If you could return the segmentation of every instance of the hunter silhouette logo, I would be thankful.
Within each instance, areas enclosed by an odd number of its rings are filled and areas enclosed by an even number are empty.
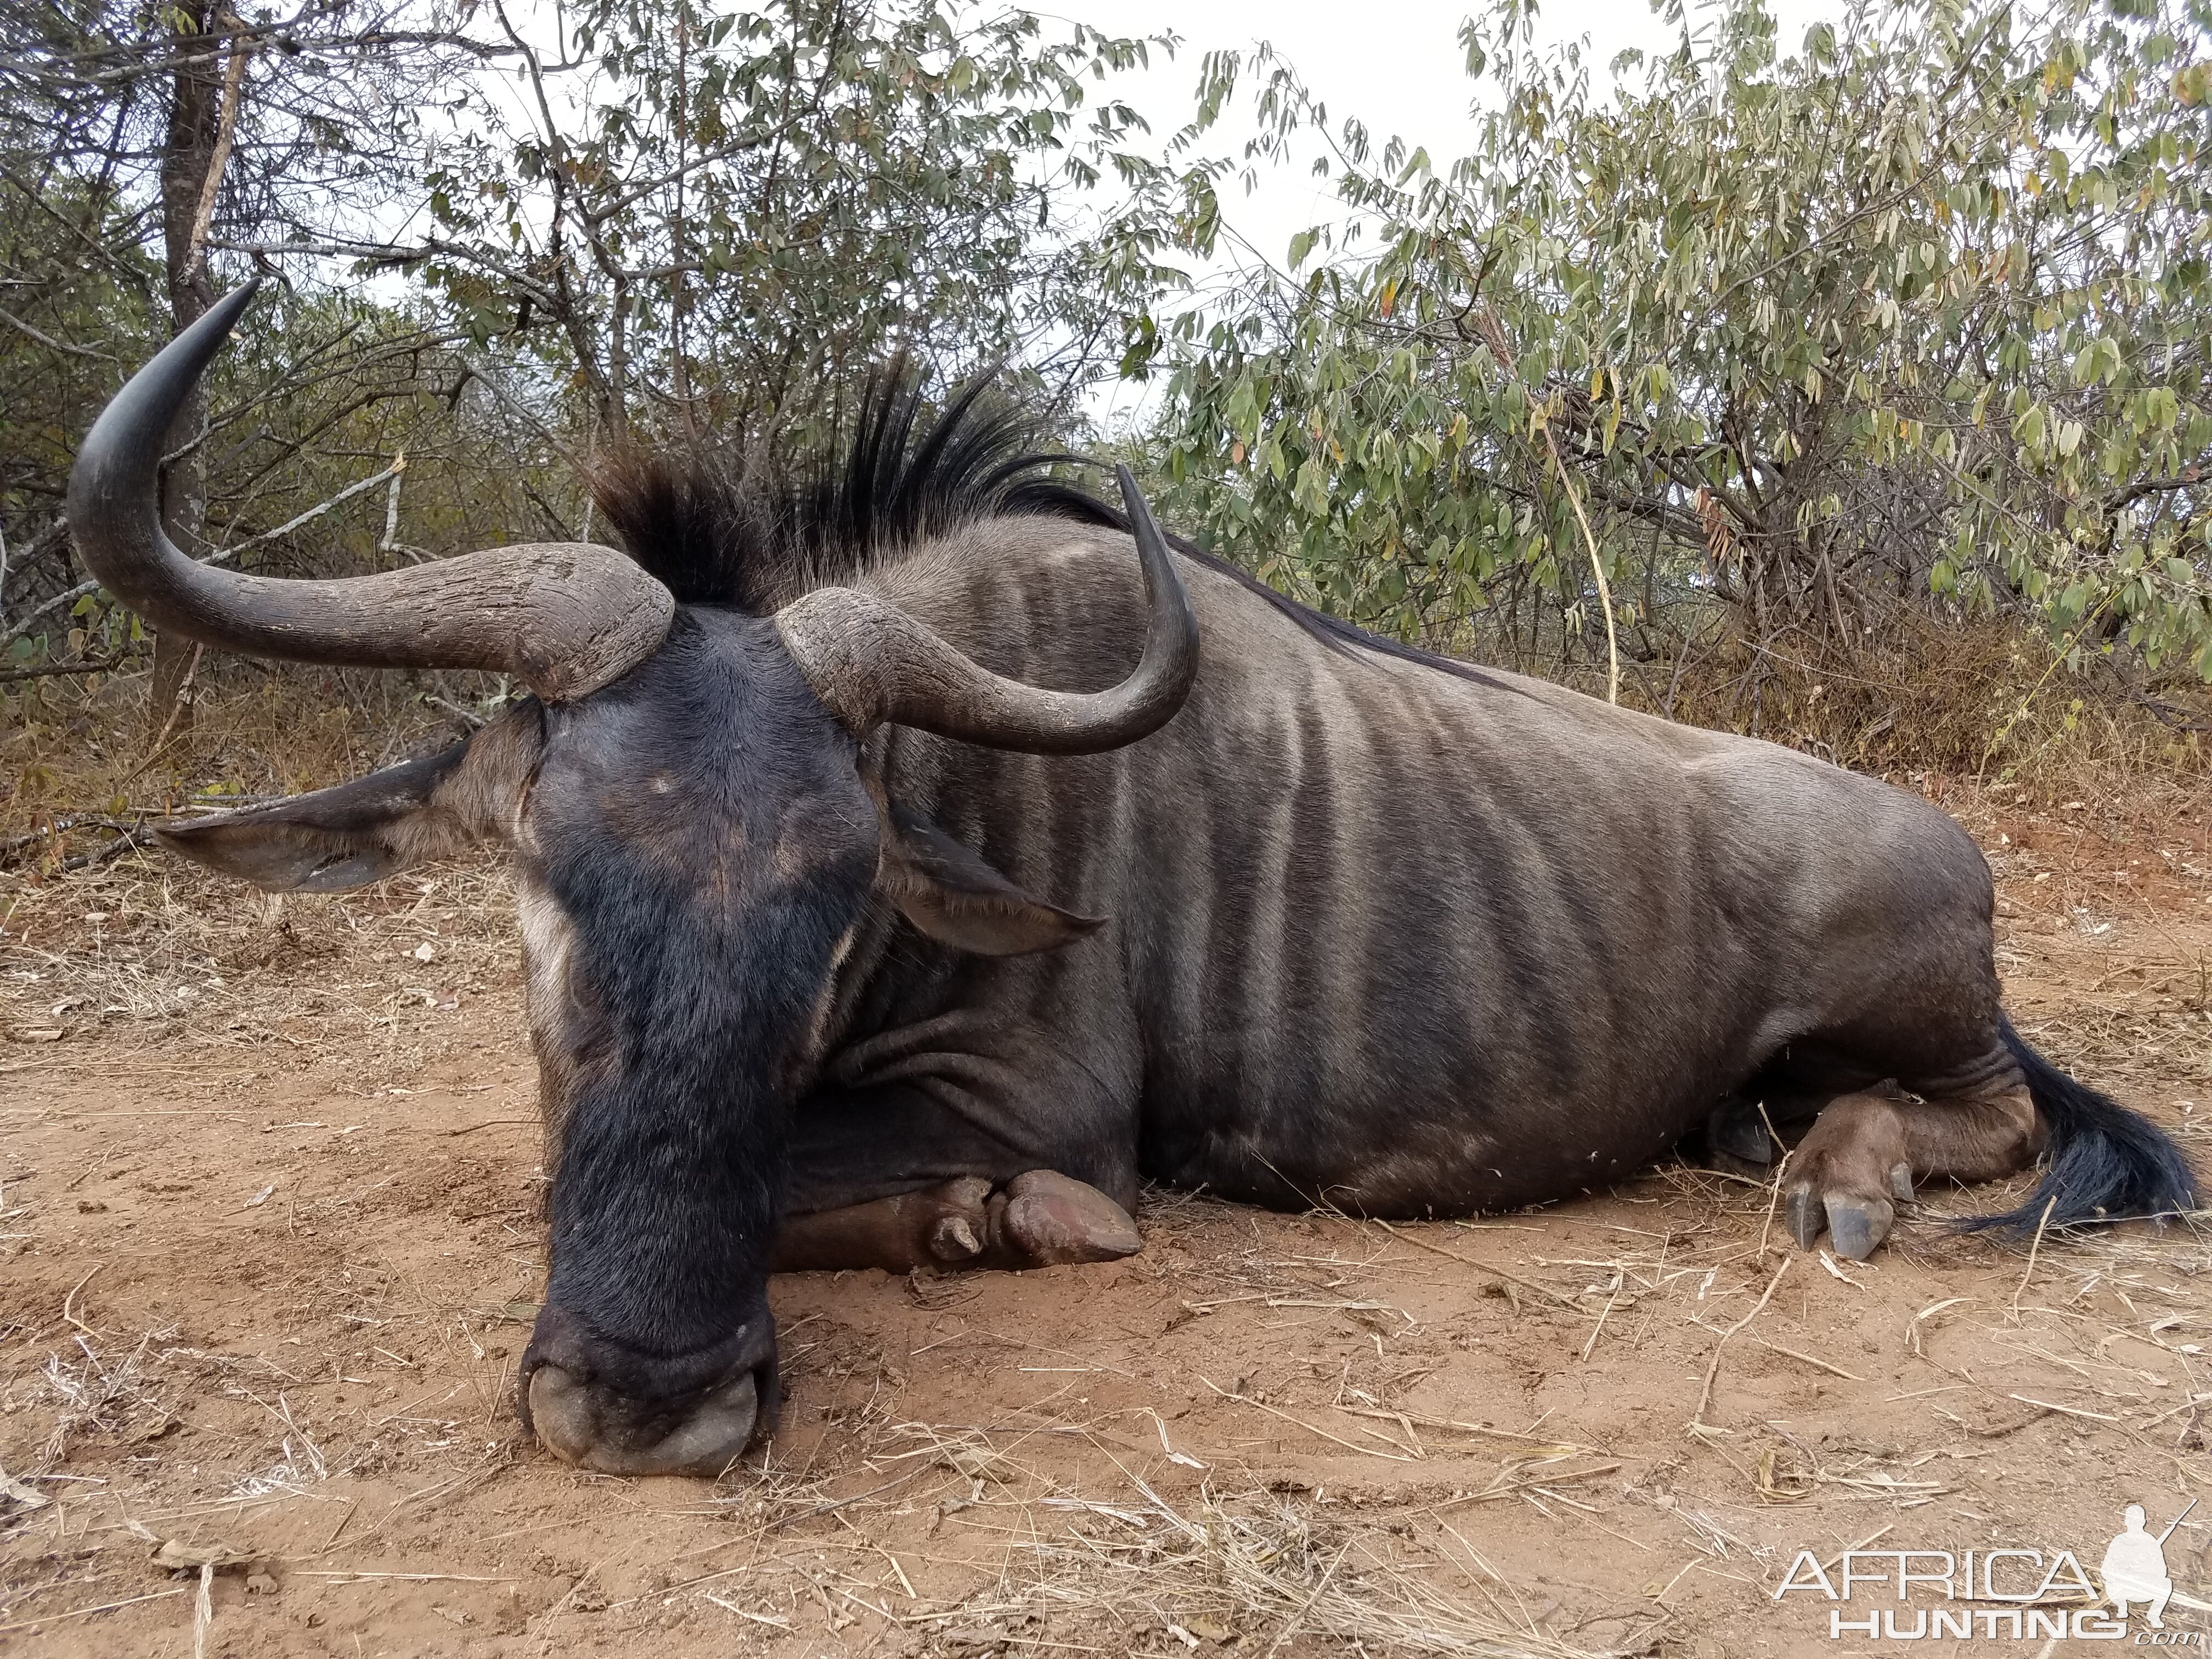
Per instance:
[[[2136,1644],[2204,1647],[2206,1637],[2199,1630],[2168,1633],[2165,1616],[2170,1605],[2212,1613],[2212,1605],[2177,1590],[2165,1559],[2165,1546],[2196,1504],[2193,1499],[2160,1533],[2150,1533],[2144,1505],[2129,1504],[2122,1513],[2123,1529],[2106,1546],[2094,1581],[2069,1549],[1978,1548],[1958,1553],[1943,1550],[1852,1550],[1823,1563],[1811,1550],[1801,1550],[1772,1596],[1778,1602],[1794,1592],[1809,1592],[1828,1601],[1828,1637],[1835,1641],[1853,1634],[1890,1642],[1976,1636],[1986,1640],[2125,1640],[2131,1610],[2140,1611],[2145,1629],[2136,1635]]]
[[[2100,1565],[2106,1595],[2117,1619],[2126,1620],[2130,1603],[2144,1603],[2146,1621],[2154,1629],[2164,1629],[2163,1614],[2174,1589],[2164,1560],[2163,1546],[2195,1504],[2195,1499],[2155,1538],[2146,1531],[2146,1511],[2141,1504],[2129,1504],[2124,1512],[2124,1529],[2108,1546]]]

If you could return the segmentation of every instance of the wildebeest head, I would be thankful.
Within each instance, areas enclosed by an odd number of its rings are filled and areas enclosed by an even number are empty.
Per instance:
[[[457,747],[336,788],[169,830],[167,846],[271,890],[339,890],[489,837],[513,849],[553,1164],[549,1289],[522,1366],[522,1410],[544,1443],[569,1461],[612,1473],[720,1472],[774,1415],[775,1337],[765,1294],[787,1115],[817,1066],[836,969],[873,896],[887,897],[925,933],[967,950],[1009,954],[1062,945],[1097,924],[1040,902],[884,795],[862,764],[866,734],[886,722],[1032,753],[1092,753],[1137,740],[1173,716],[1196,672],[1197,628],[1164,542],[1126,471],[1121,476],[1152,608],[1142,659],[1120,686],[1091,694],[1042,690],[990,674],[905,613],[859,589],[819,585],[768,613],[679,603],[665,583],[615,549],[580,544],[517,545],[344,581],[274,581],[192,561],[166,539],[156,507],[156,466],[174,414],[252,295],[233,293],[133,377],[88,435],[71,479],[69,514],[83,556],[109,589],[161,627],[247,654],[366,665],[472,667],[507,671],[535,693]]]

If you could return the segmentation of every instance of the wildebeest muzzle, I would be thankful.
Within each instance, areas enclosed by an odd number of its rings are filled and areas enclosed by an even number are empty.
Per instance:
[[[576,1316],[550,1304],[541,1310],[520,1367],[518,1405],[523,1421],[549,1450],[575,1466],[617,1475],[685,1474],[714,1478],[729,1469],[757,1436],[773,1429],[780,1403],[773,1318],[764,1303],[728,1337],[709,1348],[679,1356],[647,1355],[597,1336]]]

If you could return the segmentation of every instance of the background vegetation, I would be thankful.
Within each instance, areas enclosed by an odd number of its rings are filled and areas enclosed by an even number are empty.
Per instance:
[[[1782,731],[1813,689],[1867,681],[1869,658],[1954,658],[1980,619],[2026,625],[2054,643],[2071,669],[2116,664],[2141,701],[2212,678],[2212,591],[2206,580],[2208,128],[2204,12],[2143,5],[1857,4],[1786,56],[1755,5],[1708,13],[1702,42],[1656,62],[1617,61],[1618,96],[1601,96],[1578,54],[1536,55],[1516,9],[1471,21],[1462,38],[1487,94],[1476,149],[1447,163],[1348,124],[1327,131],[1352,224],[1299,237],[1288,263],[1145,343],[1173,376],[1158,440],[1184,515],[1265,573],[1380,629],[1559,673],[1611,649],[1670,712],[1685,681],[1726,684],[1718,719]],[[1270,150],[1325,118],[1289,66],[1210,61],[1208,106],[1257,76]]]
[[[0,698],[14,729],[0,772],[21,848],[59,857],[52,815],[163,806],[195,790],[289,787],[284,730],[333,717],[372,760],[429,721],[469,722],[502,688],[465,677],[275,672],[153,642],[77,566],[58,509],[73,445],[123,374],[252,270],[282,279],[173,437],[164,510],[193,554],[282,574],[337,574],[592,527],[578,476],[609,443],[700,441],[790,453],[833,429],[866,368],[898,345],[917,349],[943,386],[1000,360],[1065,436],[1143,463],[1173,520],[1284,587],[1380,630],[1868,763],[1996,771],[2085,749],[2189,775],[2202,770],[2212,635],[2206,532],[2212,10],[2203,0],[1866,0],[1796,42],[1748,0],[1680,15],[1680,48],[1651,61],[1536,50],[1526,0],[1477,15],[1463,28],[1477,139],[1466,156],[1433,156],[1331,115],[1267,52],[1205,59],[1188,126],[1152,134],[1115,97],[1115,74],[1172,46],[922,0],[790,0],[746,12],[700,0],[604,0],[529,14],[474,0],[315,0],[289,12],[209,0],[0,0]],[[1346,213],[1220,281],[1221,191],[1318,141]],[[1147,379],[1146,413],[1125,431],[1088,430],[1085,395],[1115,374]],[[1260,120],[1243,154],[1216,154],[1231,113]],[[204,714],[229,696],[264,712],[215,731]]]

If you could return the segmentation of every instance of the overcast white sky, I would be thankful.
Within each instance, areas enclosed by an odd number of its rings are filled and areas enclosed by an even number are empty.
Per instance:
[[[1200,59],[1209,51],[1271,41],[1328,106],[1332,125],[1356,116],[1379,140],[1394,133],[1426,149],[1440,165],[1466,152],[1473,133],[1469,110],[1475,87],[1466,76],[1457,27],[1474,7],[1458,0],[1271,0],[1264,5],[1231,0],[1034,0],[1040,15],[1068,18],[1126,36],[1173,31],[1183,42],[1171,63],[1158,56],[1150,71],[1114,81],[1105,89],[1136,107],[1162,137],[1190,118]],[[1232,189],[1224,208],[1235,230],[1269,260],[1281,263],[1292,234],[1335,215],[1327,183],[1302,166],[1272,168],[1249,198]],[[1539,13],[1539,40],[1559,42],[1587,38],[1595,78],[1603,86],[1611,58],[1624,49],[1666,50],[1679,39],[1644,0],[1550,0]],[[1841,0],[1770,0],[1784,52],[1794,52],[1812,22],[1839,16]],[[1132,409],[1139,389],[1119,386],[1100,400],[1093,416],[1107,419]],[[1214,154],[1241,143],[1249,129],[1234,125],[1214,134]]]
[[[1070,18],[1109,32],[1139,37],[1171,30],[1184,40],[1173,61],[1157,57],[1150,71],[1115,80],[1106,89],[1122,97],[1164,133],[1189,118],[1200,61],[1209,51],[1269,41],[1294,65],[1310,88],[1327,104],[1333,122],[1357,116],[1380,138],[1395,131],[1441,160],[1463,153],[1472,126],[1468,111],[1474,88],[1467,76],[1456,33],[1462,20],[1479,7],[1463,0],[1273,0],[1263,5],[1225,0],[1033,0],[1040,16]],[[1539,41],[1589,40],[1595,76],[1601,86],[1611,58],[1624,49],[1668,50],[1679,40],[1644,0],[1547,0],[1537,17]],[[1841,15],[1841,0],[1769,0],[1784,52],[1795,52],[1809,24]],[[1309,175],[1287,170],[1264,190],[1272,216],[1275,202],[1327,200]],[[1311,221],[1290,212],[1282,240]],[[1690,25],[1699,26],[1695,0],[1690,0]]]
[[[1152,123],[1154,149],[1191,118],[1200,61],[1211,51],[1271,43],[1327,106],[1333,129],[1350,116],[1363,121],[1378,143],[1395,134],[1427,149],[1441,169],[1468,149],[1474,134],[1470,107],[1479,87],[1468,78],[1457,33],[1462,20],[1493,0],[953,0],[957,9],[973,15],[1019,3],[1048,21],[1065,19],[1127,37],[1171,32],[1182,38],[1174,58],[1155,52],[1152,67],[1095,86],[1093,97],[1120,97]],[[1231,230],[1261,257],[1280,266],[1291,236],[1311,225],[1343,217],[1326,178],[1316,178],[1306,164],[1267,167],[1249,196],[1232,179],[1222,199]],[[1537,0],[1539,41],[1587,40],[1593,76],[1601,88],[1608,83],[1610,60],[1625,49],[1668,50],[1679,38],[1644,0]],[[1795,52],[1812,22],[1839,17],[1844,0],[1768,0],[1784,52]],[[1109,384],[1093,400],[1093,417],[1109,422],[1137,411],[1147,389]],[[1235,155],[1252,130],[1237,110],[1204,137],[1203,153]],[[551,30],[555,0],[512,0],[515,12],[536,33]],[[515,118],[526,125],[531,118],[514,83],[495,77],[495,86],[516,100]],[[1686,0],[1690,27],[1700,27],[1699,0]],[[1319,148],[1309,140],[1302,155],[1309,162]]]

